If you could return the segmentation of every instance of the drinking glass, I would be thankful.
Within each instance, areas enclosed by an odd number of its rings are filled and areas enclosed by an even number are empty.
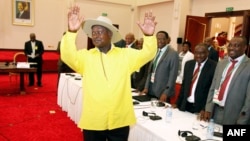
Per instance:
[[[156,112],[155,111],[158,101],[156,98],[151,98],[151,108],[152,112]]]

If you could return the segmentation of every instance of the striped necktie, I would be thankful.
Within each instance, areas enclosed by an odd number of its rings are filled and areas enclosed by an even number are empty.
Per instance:
[[[225,91],[225,90],[227,86],[233,70],[235,65],[238,61],[236,60],[231,60],[232,63],[230,67],[229,67],[225,76],[225,78],[222,84],[221,85],[218,97],[218,99],[220,102],[223,98]]]
[[[195,70],[193,74],[193,75],[190,88],[189,96],[191,96],[193,86],[198,76],[198,74],[200,70],[201,63],[198,63],[198,66]]]

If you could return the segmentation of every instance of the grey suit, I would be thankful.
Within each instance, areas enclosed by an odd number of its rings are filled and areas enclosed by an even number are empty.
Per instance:
[[[224,107],[221,107],[214,103],[213,104],[213,100],[214,90],[219,88],[220,82],[221,81],[223,72],[229,61],[228,59],[225,59],[219,62],[216,69],[212,84],[210,88],[206,106],[206,111],[211,112],[212,112],[212,118],[214,118],[215,122],[219,124],[250,124],[250,59],[246,56],[245,56],[242,61],[240,65],[234,74],[228,90],[228,92]]]
[[[154,83],[153,83],[150,81],[152,73],[152,62],[150,63],[148,76],[147,79],[145,86],[148,90],[148,94],[154,96],[158,98],[160,98],[161,94],[167,94],[169,101],[169,98],[175,94],[175,83],[177,76],[178,72],[179,60],[177,51],[175,51],[169,44],[168,47],[160,59],[155,72]]]

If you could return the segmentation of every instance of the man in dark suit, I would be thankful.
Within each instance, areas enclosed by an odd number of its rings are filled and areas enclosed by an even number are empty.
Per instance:
[[[208,58],[209,58],[217,62],[218,62],[219,58],[219,56],[218,51],[214,49],[213,44],[213,39],[210,37],[206,37],[204,41],[205,45],[206,44],[209,51],[209,53]]]
[[[157,37],[158,51],[156,56],[151,63],[149,67],[148,75],[144,89],[140,94],[144,93],[149,95],[150,96],[156,97],[161,101],[169,102],[171,97],[175,94],[175,82],[177,77],[178,71],[179,61],[179,57],[177,51],[172,48],[169,43],[170,43],[170,38],[167,32],[163,31],[159,31],[156,35]]]
[[[24,8],[28,7],[27,6],[25,2],[18,2],[17,4],[17,8],[19,12],[16,14],[16,18],[21,19],[30,19],[30,12]]]
[[[43,60],[42,56],[44,52],[44,47],[42,41],[36,40],[36,35],[33,33],[31,33],[30,36],[30,40],[26,42],[25,41],[24,52],[25,54],[28,58],[28,62],[35,63],[37,64],[32,64],[31,67],[36,67],[37,69],[37,84],[40,88],[42,85],[41,81],[42,77],[42,66]],[[30,73],[29,74],[29,86],[33,86],[34,84],[34,73],[32,72]]]
[[[136,48],[136,41],[135,37],[133,33],[127,33],[125,37],[125,41],[124,39],[122,39],[119,41],[113,44],[117,47],[126,48],[126,47],[135,48]]]
[[[72,73],[75,71],[71,69],[67,64],[62,61],[61,56],[60,57],[58,60],[58,84],[59,82],[59,81],[61,73]],[[58,44],[57,48],[57,52],[60,54],[61,41],[59,41]],[[66,32],[64,32],[63,34],[64,36]]]
[[[229,57],[224,59],[219,62],[216,68],[214,76],[209,92],[206,104],[205,113],[200,116],[204,120],[208,120],[213,117],[215,123],[224,125],[241,124],[250,124],[250,72],[249,74],[250,68],[250,61],[249,57],[245,53],[248,46],[247,42],[245,37],[233,37],[229,42],[227,49]]]
[[[184,69],[184,75],[183,79],[179,96],[176,103],[176,104],[171,105],[175,108],[176,106],[179,110],[183,111],[187,111],[193,113],[198,113],[202,110],[204,111],[208,93],[213,77],[217,62],[214,61],[208,58],[208,54],[209,54],[208,50],[205,44],[201,43],[203,44],[199,44],[195,47],[194,54],[194,59],[187,62],[186,63]],[[197,64],[200,64],[199,72],[195,75],[195,71],[198,67],[199,65]]]
[[[132,86],[131,84],[132,88],[136,89],[135,90],[135,92],[139,92],[143,91],[147,77],[148,72],[148,68],[150,64],[150,62],[147,63],[140,68],[139,71],[137,71],[132,74],[131,82]],[[138,50],[142,49],[143,43],[143,38],[140,38],[137,42],[136,49],[140,49]]]

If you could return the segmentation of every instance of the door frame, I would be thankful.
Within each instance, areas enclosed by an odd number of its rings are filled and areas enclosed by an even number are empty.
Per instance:
[[[205,17],[208,17],[212,19],[213,18],[230,17],[243,16],[242,31],[241,36],[242,36],[246,37],[248,45],[246,52],[246,54],[249,58],[250,56],[250,41],[249,43],[250,39],[250,10],[242,10],[238,11],[222,12],[205,13]],[[211,28],[212,27],[208,28],[211,29]]]

